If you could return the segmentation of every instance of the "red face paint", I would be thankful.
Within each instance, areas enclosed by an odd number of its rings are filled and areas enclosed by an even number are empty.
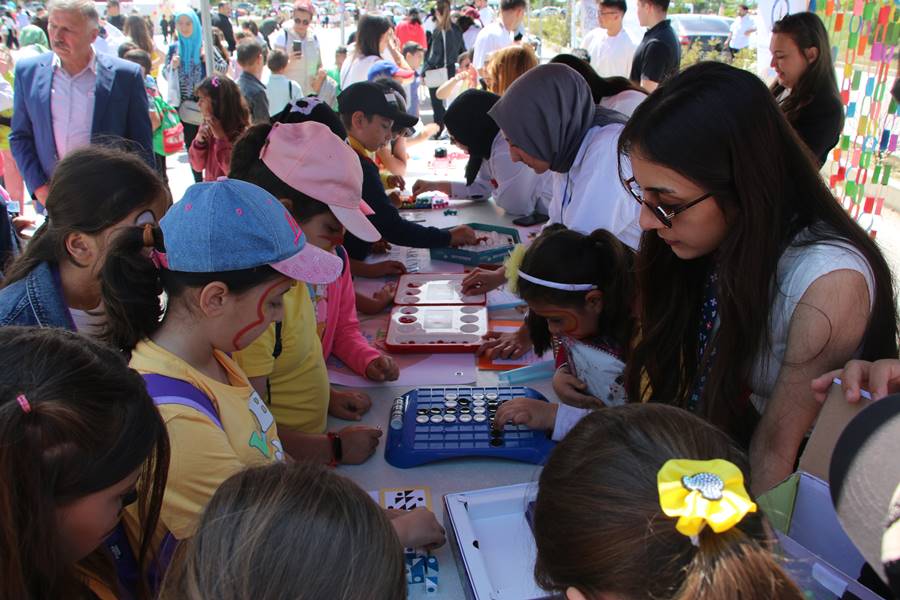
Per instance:
[[[265,321],[266,317],[264,313],[263,306],[269,294],[277,287],[284,283],[284,279],[280,279],[267,288],[260,297],[257,306],[257,320],[246,326],[236,333],[232,340],[232,345],[236,351],[241,349],[240,342],[240,338],[249,331],[259,326]]]
[[[571,311],[563,309],[540,311],[534,313],[548,320],[552,320],[560,322],[564,333],[571,334],[579,329],[579,316]]]

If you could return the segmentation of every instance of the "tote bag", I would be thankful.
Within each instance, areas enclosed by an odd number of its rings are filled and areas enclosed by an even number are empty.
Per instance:
[[[184,146],[184,139],[183,126],[175,109],[163,100],[160,96],[155,96],[154,103],[157,111],[161,117],[161,124],[154,133],[153,142],[155,153],[162,156],[168,156],[176,153],[182,150]]]
[[[438,88],[449,80],[448,70],[446,66],[447,62],[446,31],[442,29],[442,34],[444,57],[442,67],[434,69],[425,70],[425,85],[429,88]]]

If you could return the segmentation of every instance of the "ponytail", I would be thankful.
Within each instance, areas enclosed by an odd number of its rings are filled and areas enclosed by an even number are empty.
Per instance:
[[[106,313],[106,324],[100,338],[112,347],[128,352],[133,349],[140,340],[151,335],[160,327],[162,312],[160,296],[164,290],[160,266],[148,254],[165,251],[161,228],[147,224],[144,228],[128,227],[117,235],[110,248],[102,271],[101,282],[101,293]]]

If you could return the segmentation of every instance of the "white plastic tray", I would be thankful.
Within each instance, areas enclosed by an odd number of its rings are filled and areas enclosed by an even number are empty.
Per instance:
[[[384,344],[391,350],[413,352],[457,352],[474,351],[480,345],[482,337],[488,332],[488,315],[486,306],[468,305],[454,305],[432,306],[397,306],[393,308]]]

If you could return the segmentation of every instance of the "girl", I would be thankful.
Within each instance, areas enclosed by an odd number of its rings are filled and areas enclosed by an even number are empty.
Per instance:
[[[173,17],[175,21],[178,40],[170,45],[167,52],[163,74],[168,83],[169,94],[167,100],[170,105],[179,109],[179,115],[184,127],[184,135],[186,147],[190,148],[194,139],[197,135],[203,119],[195,94],[196,88],[207,75],[202,52],[202,35],[199,17],[191,8],[184,8],[176,11]],[[219,73],[223,73],[227,70],[228,64],[224,57],[214,50],[214,70]],[[202,173],[198,170],[193,170],[194,179],[197,183],[202,180]]]
[[[414,196],[427,191],[438,190],[454,198],[486,199],[493,196],[494,202],[508,213],[515,215],[546,214],[552,197],[552,176],[548,173],[538,174],[524,164],[512,161],[509,145],[488,112],[501,97],[491,93],[478,90],[469,90],[462,93],[447,110],[445,123],[453,143],[469,154],[465,173],[466,181],[433,181],[417,180],[411,189]]]
[[[124,229],[156,223],[165,213],[171,202],[169,191],[156,174],[143,161],[131,154],[98,146],[89,146],[70,153],[58,165],[54,172],[47,201],[48,217],[21,254],[9,267],[0,294],[0,327],[11,325],[32,325],[76,330],[89,336],[105,338],[106,311],[102,299],[100,274],[114,236]]]
[[[602,77],[585,61],[571,54],[558,54],[550,62],[564,64],[576,70],[587,82],[590,87],[594,101],[601,107],[616,111],[630,117],[639,104],[648,96],[647,92],[624,77]]]
[[[433,111],[433,120],[441,129],[431,137],[436,140],[443,133],[445,109],[443,102],[437,97],[437,88],[449,78],[454,77],[456,72],[456,59],[466,49],[462,32],[459,28],[451,19],[451,5],[449,0],[437,0],[435,7],[435,27],[430,36],[430,42],[423,67],[425,76],[425,82],[428,87]],[[431,81],[428,71],[438,70],[446,68],[446,78],[442,81]]]
[[[831,53],[831,46],[826,29],[820,18],[813,12],[801,12],[786,16],[774,24],[770,47],[772,55],[771,66],[776,71],[776,81],[771,85],[771,90],[788,120],[799,136],[817,159],[819,167],[823,165],[831,149],[836,145],[843,127],[844,113]]]
[[[456,74],[439,87],[435,93],[436,97],[445,102],[448,109],[456,99],[467,89],[478,89],[478,76],[477,72],[472,65],[472,51],[468,50],[460,54],[457,59],[457,65]]]
[[[256,125],[242,137],[235,149],[232,176],[259,185],[280,199],[297,219],[312,244],[340,258],[343,265],[342,275],[334,282],[312,288],[298,287],[290,292],[288,301],[293,309],[281,323],[280,329],[264,336],[237,356],[261,394],[265,393],[279,423],[300,435],[304,432],[322,437],[328,412],[335,416],[358,420],[371,404],[368,395],[332,389],[329,396],[325,360],[333,353],[353,370],[373,381],[397,380],[398,368],[392,359],[373,348],[360,333],[349,260],[341,244],[346,229],[363,240],[374,241],[381,237],[361,208],[362,171],[352,150],[323,124],[307,122],[295,124]],[[273,347],[280,342],[282,353],[273,357]]]
[[[513,82],[539,64],[538,58],[532,49],[526,45],[513,45],[493,52],[486,68],[485,78],[488,90],[498,95],[503,95]]]
[[[355,83],[362,81],[368,81],[368,73],[373,64],[390,56],[393,62],[403,69],[410,69],[397,46],[397,42],[392,29],[391,22],[385,17],[373,15],[364,15],[359,21],[354,51],[352,56],[345,61],[341,69],[341,88],[345,89]]]
[[[145,20],[138,15],[130,15],[126,19],[123,33],[140,49],[148,53],[151,57],[152,67],[147,73],[155,79],[158,75],[159,67],[163,61],[163,57],[156,47],[149,29]]]
[[[252,468],[231,476],[216,492],[205,509],[196,535],[188,544],[183,558],[167,576],[160,600],[267,600],[296,599],[362,600],[370,597],[385,600],[405,600],[406,588],[402,548],[387,516],[364,491],[350,481],[322,467],[308,463],[294,463]]]
[[[124,506],[133,505],[138,516],[132,542],[137,574],[145,573],[150,562],[152,536],[158,520],[169,459],[169,446],[165,427],[139,375],[128,368],[120,353],[79,335],[58,329],[0,327],[0,361],[12,367],[0,371],[0,471],[6,484],[0,490],[0,501],[5,511],[0,538],[0,595],[4,598],[52,598],[111,600],[126,596],[148,600],[151,596],[143,580],[129,595],[123,592],[112,557],[103,542],[117,526]]]
[[[642,299],[640,319],[642,332],[625,374],[630,398],[677,404],[707,418],[749,446],[755,489],[765,491],[793,472],[797,452],[820,410],[809,384],[814,377],[844,364],[851,358],[871,359],[897,355],[897,326],[890,270],[874,241],[844,212],[823,181],[813,161],[765,86],[753,75],[724,64],[706,63],[684,70],[641,103],[620,137],[620,151],[630,159],[635,176],[621,175],[641,209],[640,224],[645,231],[636,265]]]
[[[504,423],[523,424],[536,429],[553,429],[553,439],[560,440],[576,422],[588,412],[585,407],[597,408],[626,402],[622,376],[635,327],[632,309],[635,298],[632,251],[607,231],[597,230],[587,236],[554,224],[547,228],[526,251],[522,246],[511,255],[506,270],[512,287],[529,306],[527,325],[536,352],[542,353],[551,347],[555,347],[557,370],[553,378],[553,388],[563,405],[521,398],[504,403],[497,412],[493,426],[502,429]]]
[[[196,91],[203,121],[196,136],[190,146],[189,153],[192,168],[203,173],[203,181],[213,181],[228,174],[233,144],[237,139],[250,125],[250,112],[237,84],[225,76],[214,75],[200,83]]]
[[[633,404],[599,411],[585,417],[555,449],[541,473],[533,523],[537,554],[534,579],[545,589],[564,595],[569,600],[597,600],[608,598],[675,600],[721,598],[801,600],[804,596],[772,554],[776,542],[763,515],[744,488],[749,475],[746,457],[723,432],[682,410],[657,404]]]

